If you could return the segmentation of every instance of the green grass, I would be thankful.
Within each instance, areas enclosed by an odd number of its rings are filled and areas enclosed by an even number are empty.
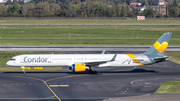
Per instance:
[[[174,25],[166,26],[161,25],[159,26],[152,25],[146,26],[141,26],[139,25],[135,26],[131,26],[125,25],[127,26],[118,25],[120,26],[112,25],[99,25],[95,26],[91,25],[87,26],[62,26],[54,25],[50,26],[46,25],[38,26],[40,25],[19,26],[5,26],[1,25],[0,28],[0,45],[10,46],[17,45],[24,45],[29,46],[27,45],[40,46],[42,45],[47,46],[55,46],[62,45],[77,46],[144,46],[148,45],[150,46],[165,32],[171,31],[173,34],[171,40],[169,44],[171,46],[179,46],[180,44],[180,36],[179,32],[180,30],[180,26],[172,26]]]
[[[180,64],[180,52],[167,52],[164,54],[170,57],[172,57],[171,60],[172,61],[176,63]]]
[[[43,20],[37,19],[32,19],[28,20],[30,19],[16,20],[17,19],[13,20],[10,19],[6,20],[2,20],[1,18],[0,23],[180,23],[180,20],[144,20],[144,21],[132,19],[128,20],[118,19],[41,19]]]
[[[156,94],[160,94],[169,93],[180,93],[180,81],[167,81],[163,83],[156,92]]]

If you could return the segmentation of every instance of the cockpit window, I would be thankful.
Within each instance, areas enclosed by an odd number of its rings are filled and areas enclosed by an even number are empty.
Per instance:
[[[17,59],[10,59],[11,61],[15,61]]]

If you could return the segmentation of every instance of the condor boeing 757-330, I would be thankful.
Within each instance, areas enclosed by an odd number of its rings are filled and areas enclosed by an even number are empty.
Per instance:
[[[142,54],[37,54],[28,54],[20,55],[16,56],[9,60],[6,64],[10,66],[18,66],[22,68],[24,73],[25,73],[25,69],[23,69],[27,66],[31,67],[38,66],[43,66],[43,67],[47,66],[50,67],[48,66],[54,67],[52,66],[70,67],[70,69],[74,72],[80,72],[84,71],[89,70],[89,73],[97,73],[96,71],[91,68],[102,67],[113,67],[132,66],[140,66],[152,64],[165,61],[170,59],[169,57],[164,55],[165,51],[167,47],[172,34],[172,32],[165,32],[150,48],[149,50]]]

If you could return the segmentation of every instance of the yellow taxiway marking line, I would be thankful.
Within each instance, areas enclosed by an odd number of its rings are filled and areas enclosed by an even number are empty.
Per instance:
[[[51,87],[69,87],[69,85],[48,85]]]
[[[83,75],[75,75],[71,76],[67,76],[54,78],[47,80],[46,81],[38,78],[28,77],[22,76],[24,77],[20,76],[8,76],[11,77],[16,77],[25,78],[38,80],[43,82],[47,87],[54,95],[59,101],[62,101],[60,99],[50,87],[47,83],[49,81],[55,80],[58,79],[67,78],[79,76],[85,76]],[[68,84],[68,86],[69,86],[69,85]]]
[[[46,80],[46,82],[58,79],[67,78],[79,76],[85,76],[83,75],[73,75],[71,76],[60,77],[49,79],[50,80]]]
[[[51,87],[58,87],[60,85],[48,85]]]
[[[62,101],[60,99],[55,93],[48,85],[46,82],[47,81],[43,81],[48,88],[54,95],[59,101]]]
[[[59,87],[69,87],[69,85],[59,85]]]
[[[60,99],[49,86],[48,87],[47,81],[42,80],[42,79],[30,77],[28,77],[22,76],[24,77],[20,76],[9,76],[12,77],[16,77],[25,78],[32,79],[39,80],[43,82],[44,82],[44,83],[47,87],[54,95],[59,101],[62,101]]]

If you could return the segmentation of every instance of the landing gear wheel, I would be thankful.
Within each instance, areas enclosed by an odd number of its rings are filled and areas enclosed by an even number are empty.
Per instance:
[[[89,70],[89,73],[92,74],[97,74],[97,71],[95,71]]]

